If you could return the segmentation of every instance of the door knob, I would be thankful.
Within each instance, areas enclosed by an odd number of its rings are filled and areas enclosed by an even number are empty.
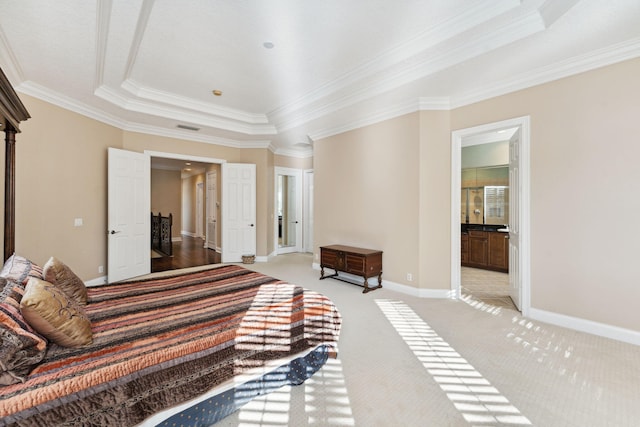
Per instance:
[[[254,224],[250,224],[250,227],[254,227]]]
[[[108,233],[111,234],[115,234],[121,232],[119,231],[112,230]]]

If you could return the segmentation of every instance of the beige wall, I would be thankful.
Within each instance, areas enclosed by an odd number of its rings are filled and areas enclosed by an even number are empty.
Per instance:
[[[20,93],[21,98],[32,118],[22,123],[16,147],[16,252],[42,265],[52,256],[56,256],[71,267],[85,281],[103,276],[107,271],[107,148],[112,147],[141,152],[145,150],[183,154],[220,159],[232,162],[257,164],[258,175],[257,198],[257,256],[266,256],[273,240],[273,226],[267,227],[267,214],[273,211],[273,155],[268,149],[240,149],[124,131]],[[84,226],[74,227],[74,218],[82,218]],[[104,266],[105,273],[98,273],[98,266]]]
[[[98,265],[106,267],[107,217],[107,147],[121,148],[123,131],[25,95],[20,94],[21,98],[32,118],[23,123],[16,148],[16,252],[43,266],[50,256],[55,256],[67,264],[83,279],[99,278]],[[82,218],[84,226],[74,227],[74,218]]]
[[[640,106],[640,60],[632,60],[447,112],[426,111],[407,115],[315,142],[315,253],[320,245],[339,243],[383,249],[384,253],[384,279],[421,289],[448,289],[450,285],[450,131],[527,115],[531,116],[531,302],[533,308],[640,331],[636,303],[640,298],[635,265],[638,251],[634,235],[634,221],[640,206],[637,188],[640,176],[637,165]],[[20,95],[32,118],[20,125],[23,132],[18,135],[16,187],[16,251],[42,264],[52,255],[58,256],[87,280],[98,276],[97,265],[106,265],[106,150],[109,146],[138,151],[149,150],[181,153],[257,164],[258,184],[258,256],[273,253],[273,166],[281,160],[266,149],[243,150],[122,131],[30,97]],[[85,221],[83,227],[73,227],[73,219],[80,217]],[[406,273],[413,273],[414,281],[406,281]]]
[[[151,169],[151,211],[155,215],[161,214],[165,217],[172,213],[172,230],[171,234],[172,238],[180,237],[182,218],[182,208],[181,204],[182,192],[182,185],[181,172],[179,171],[156,169]]]
[[[319,252],[318,246],[340,244],[383,250],[383,278],[399,283],[407,283],[406,274],[411,273],[414,278],[413,284],[418,284],[418,255],[419,241],[417,232],[419,212],[419,114],[415,113],[317,141],[314,145],[314,241],[316,260]]]
[[[420,115],[420,149],[419,156],[420,168],[419,207],[420,211],[417,223],[412,225],[419,231],[419,251],[418,268],[420,272],[418,286],[422,289],[449,290],[451,286],[450,274],[451,268],[451,240],[450,233],[451,211],[451,191],[450,187],[451,165],[451,153],[449,113],[445,111],[422,111]]]
[[[638,167],[640,124],[640,60],[636,59],[458,109],[452,112],[452,129],[460,129],[519,116],[531,115],[531,304],[535,308],[639,331],[640,327],[637,302],[640,298],[637,269],[638,246],[635,237],[635,220],[640,209],[638,186],[640,171]]]
[[[451,131],[527,115],[531,117],[531,302],[534,309],[640,331],[637,303],[640,297],[635,264],[638,252],[633,230],[640,203],[637,190],[640,174],[637,164],[640,129],[640,60],[632,60],[447,112],[424,111],[327,138],[314,144],[316,247],[327,244],[340,243],[383,249],[384,253],[384,279],[422,289],[450,289],[450,220],[450,155]],[[405,273],[419,271],[418,280],[410,283],[405,280]]]
[[[291,157],[279,155],[274,155],[274,165],[277,167],[284,167],[303,170],[313,169],[313,157],[301,158]]]

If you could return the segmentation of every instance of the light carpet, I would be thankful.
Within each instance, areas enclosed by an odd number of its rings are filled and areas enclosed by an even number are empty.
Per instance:
[[[640,347],[522,318],[517,311],[488,304],[470,297],[463,301],[417,298],[383,288],[363,295],[362,288],[330,279],[318,280],[320,272],[312,269],[312,256],[305,254],[280,255],[268,263],[257,263],[246,267],[322,292],[335,302],[343,317],[338,359],[329,363],[303,385],[286,388],[254,400],[216,426],[511,426],[637,426],[640,418]]]

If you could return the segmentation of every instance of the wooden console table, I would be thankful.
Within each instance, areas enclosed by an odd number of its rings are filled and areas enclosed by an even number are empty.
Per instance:
[[[327,278],[332,278],[360,286],[364,287],[363,294],[382,287],[382,251],[339,245],[332,245],[320,247],[320,259],[321,275],[320,280]],[[340,271],[363,277],[364,283],[359,283],[338,275]],[[378,285],[373,287],[368,286],[368,278],[378,276]],[[326,276],[324,274],[324,267],[335,270],[334,274]]]

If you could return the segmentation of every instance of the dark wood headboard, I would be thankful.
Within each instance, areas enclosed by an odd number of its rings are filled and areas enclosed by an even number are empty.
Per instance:
[[[4,211],[4,261],[15,252],[15,140],[16,133],[20,132],[19,127],[19,123],[31,117],[2,70],[0,68],[0,130],[5,132],[6,153],[5,162],[5,188]]]

